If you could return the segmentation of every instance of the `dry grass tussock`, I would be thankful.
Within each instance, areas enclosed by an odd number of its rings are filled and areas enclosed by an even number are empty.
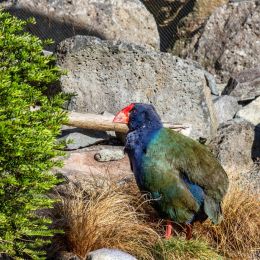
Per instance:
[[[220,255],[233,259],[249,259],[255,251],[259,250],[260,240],[259,232],[260,228],[260,201],[254,196],[235,187],[231,187],[223,202],[223,209],[224,221],[219,225],[214,225],[209,221],[194,226],[194,238],[190,241],[186,241],[180,234],[167,241],[160,238],[164,232],[163,223],[147,201],[147,197],[140,193],[134,181],[118,187],[112,179],[101,183],[94,179],[80,185],[69,184],[64,187],[63,192],[59,192],[59,197],[61,201],[54,210],[54,227],[65,230],[64,235],[56,240],[57,251],[59,244],[67,244],[66,250],[83,257],[89,252],[103,247],[120,249],[133,255],[140,259],[167,259],[222,259]]]
[[[65,230],[65,240],[67,245],[67,249],[81,257],[83,257],[90,251],[102,248],[113,248],[120,249],[133,255],[141,259],[153,259],[152,253],[154,244],[160,240],[159,236],[144,220],[144,215],[138,212],[132,204],[134,200],[132,196],[121,192],[118,188],[112,185],[106,185],[101,187],[94,181],[90,181],[84,185],[76,186],[70,183],[66,187],[66,195],[59,195],[61,202],[55,207],[55,223],[58,223],[57,227]]]
[[[199,224],[194,228],[196,235],[206,240],[222,254],[233,259],[250,259],[254,253],[260,250],[260,237],[259,233],[260,227],[260,201],[256,196],[249,194],[249,192],[240,190],[236,187],[231,187],[223,202],[223,211],[224,219],[220,225],[214,225],[207,221],[200,225]]]

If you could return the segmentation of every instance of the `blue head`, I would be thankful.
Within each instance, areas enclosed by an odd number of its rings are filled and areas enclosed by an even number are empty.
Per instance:
[[[120,111],[116,116],[113,121],[113,122],[124,123],[128,125],[130,133],[132,131],[134,131],[140,129],[146,129],[153,130],[158,129],[162,127],[162,122],[153,105],[149,104],[139,103],[133,103],[128,106]]]

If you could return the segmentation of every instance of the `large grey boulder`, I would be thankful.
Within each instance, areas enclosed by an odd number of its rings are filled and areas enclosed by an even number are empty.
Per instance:
[[[237,73],[247,68],[258,66],[260,62],[260,42],[259,38],[260,32],[260,7],[259,0],[252,1],[241,1],[224,5],[218,8],[210,17],[206,23],[201,36],[193,41],[192,42],[191,46],[188,47],[187,56],[196,60],[200,63],[210,72],[217,75],[219,80],[225,82],[235,73]]]
[[[117,42],[103,41],[97,38],[92,37],[76,36],[62,42],[57,48],[58,64],[62,68],[67,70],[68,74],[61,77],[61,87],[64,92],[76,93],[76,97],[71,100],[70,109],[81,112],[100,113],[104,110],[114,114],[127,105],[133,102],[138,102],[153,103],[164,121],[169,121],[173,123],[185,123],[192,126],[191,137],[208,137],[212,135],[217,127],[213,104],[211,99],[210,90],[207,84],[203,70],[195,67],[192,61],[186,61],[170,54],[152,51],[143,48],[136,45]]]
[[[257,97],[260,96],[260,66],[257,66],[257,67],[249,69],[244,70],[234,75],[229,79],[228,83],[225,87],[222,92],[223,95],[230,95],[234,97],[239,101],[248,101],[253,100]]]
[[[137,259],[129,254],[124,252],[120,250],[114,249],[109,249],[103,248],[91,252],[87,255],[86,260],[137,260]]]
[[[53,38],[57,44],[64,39],[77,34],[90,35],[95,35],[103,39],[116,40],[121,40],[127,42],[131,42],[151,48],[159,49],[159,36],[156,23],[152,15],[139,0],[50,0],[6,0],[1,5],[8,9],[14,14],[22,18],[35,17],[37,21],[37,25],[29,25],[29,31],[43,38]]]

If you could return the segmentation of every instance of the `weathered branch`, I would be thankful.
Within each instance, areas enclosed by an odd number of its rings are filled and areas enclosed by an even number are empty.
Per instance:
[[[77,127],[82,128],[97,130],[104,131],[113,131],[118,132],[125,133],[129,130],[128,129],[127,125],[122,124],[118,123],[113,123],[113,116],[108,116],[85,113],[71,112],[69,114],[69,118],[68,125]],[[181,124],[172,124],[164,122],[165,127],[173,129],[177,131],[188,128],[188,126],[185,126]]]

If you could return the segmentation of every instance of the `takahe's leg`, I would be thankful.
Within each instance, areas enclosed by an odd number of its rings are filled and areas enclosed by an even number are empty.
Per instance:
[[[171,236],[173,227],[172,222],[173,221],[167,220],[166,228],[165,239],[169,239]]]
[[[190,224],[186,224],[186,240],[190,240],[192,237],[192,225]]]

